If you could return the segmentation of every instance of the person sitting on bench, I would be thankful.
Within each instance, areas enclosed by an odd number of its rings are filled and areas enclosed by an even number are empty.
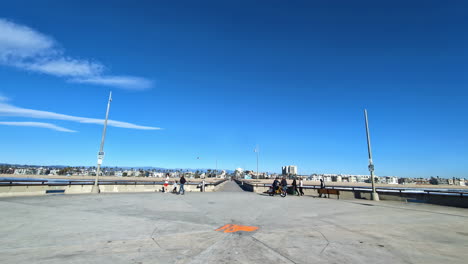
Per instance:
[[[177,193],[177,183],[179,182],[175,181],[174,181],[172,193]]]

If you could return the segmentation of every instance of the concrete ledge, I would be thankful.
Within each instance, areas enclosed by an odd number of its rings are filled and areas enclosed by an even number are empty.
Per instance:
[[[64,194],[85,194],[90,193],[93,185],[86,184],[61,185],[57,186],[44,184],[42,185],[28,185],[14,185],[10,186],[6,185],[4,186],[0,185],[0,197],[29,196],[46,195],[46,192],[52,190],[64,190]],[[130,192],[134,193],[145,192],[159,192],[163,189],[163,184],[104,184],[99,186],[101,193],[123,193]],[[185,184],[184,188],[186,192],[200,192],[199,184]],[[215,185],[205,185],[205,192],[215,192],[226,182],[224,181]],[[172,190],[172,185],[169,183],[169,190]],[[177,188],[181,188],[179,184]]]
[[[396,193],[377,191],[381,200],[425,203],[457,207],[468,208],[468,196],[459,196],[445,195],[434,193],[406,193],[404,192]],[[370,191],[354,190],[339,190],[340,194],[340,199],[364,199],[371,200],[371,195]],[[265,193],[270,188],[265,186],[260,186],[243,181],[236,180],[236,181],[244,191],[259,193]],[[306,195],[318,196],[317,189],[302,189]],[[334,195],[330,195],[330,198],[338,198]]]

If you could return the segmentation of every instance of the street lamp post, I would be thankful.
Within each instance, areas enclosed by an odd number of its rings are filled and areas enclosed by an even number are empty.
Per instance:
[[[368,120],[367,111],[365,108],[364,112],[365,118],[366,131],[367,139],[368,153],[369,161],[369,165],[368,167],[370,172],[372,188],[372,195],[371,193],[372,200],[377,201],[379,201],[379,197],[377,192],[376,191],[374,181],[374,166],[372,158],[371,144],[370,139],[370,134],[368,124]]]
[[[257,174],[257,179],[259,179],[259,165],[258,167],[259,159],[259,151],[258,144],[255,149],[255,151],[257,155],[256,154],[257,160],[257,172],[256,176]]]
[[[101,165],[104,158],[104,150],[103,152],[106,133],[108,119],[110,107],[110,105],[112,101],[112,92],[110,92],[107,108],[105,121],[104,122],[104,126],[102,136],[99,153],[98,152],[97,168],[97,172],[94,185],[93,185],[92,189],[92,193],[96,194],[100,192],[98,183]]]

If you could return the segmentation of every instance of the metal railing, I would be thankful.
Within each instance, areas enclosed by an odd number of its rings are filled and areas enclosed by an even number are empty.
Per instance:
[[[381,187],[376,187],[376,192],[387,193],[395,193],[404,194],[402,193],[411,194],[420,194],[422,193],[434,195],[448,195],[453,196],[468,197],[468,189],[465,191],[455,191],[419,189],[415,188],[403,188]],[[349,191],[372,192],[372,187],[354,186],[326,186],[325,189],[331,189],[345,191]],[[272,186],[272,184],[252,183],[247,182],[243,181],[239,181],[254,187],[268,187],[268,188]],[[305,185],[301,188],[308,189],[321,189],[320,185]],[[289,188],[293,185],[288,185]]]
[[[0,187],[3,186],[58,186],[81,185],[94,185],[94,179],[86,180],[64,180],[58,179],[42,180],[32,179],[30,180],[0,180]],[[162,185],[166,182],[162,181],[155,181],[133,180],[100,180],[99,183],[101,185]],[[214,182],[205,182],[205,186],[209,186],[211,185],[216,186],[226,181],[226,179],[224,179]],[[191,182],[187,181],[184,185],[198,185],[202,182]],[[173,185],[174,181],[173,180],[168,183]]]

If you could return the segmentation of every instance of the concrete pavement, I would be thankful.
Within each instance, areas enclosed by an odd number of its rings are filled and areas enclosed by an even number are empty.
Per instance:
[[[406,204],[398,202],[323,199],[308,197],[289,196],[285,198],[264,196],[255,193],[226,191],[210,193],[188,193],[184,196],[160,193],[133,193],[89,195],[68,195],[4,198],[0,198],[0,246],[1,262],[6,263],[168,263],[391,263],[465,263],[468,256],[468,210],[464,209],[421,204]],[[227,224],[234,224],[260,227],[256,232],[225,233],[214,230]],[[225,186],[225,190],[237,190],[229,181]]]

